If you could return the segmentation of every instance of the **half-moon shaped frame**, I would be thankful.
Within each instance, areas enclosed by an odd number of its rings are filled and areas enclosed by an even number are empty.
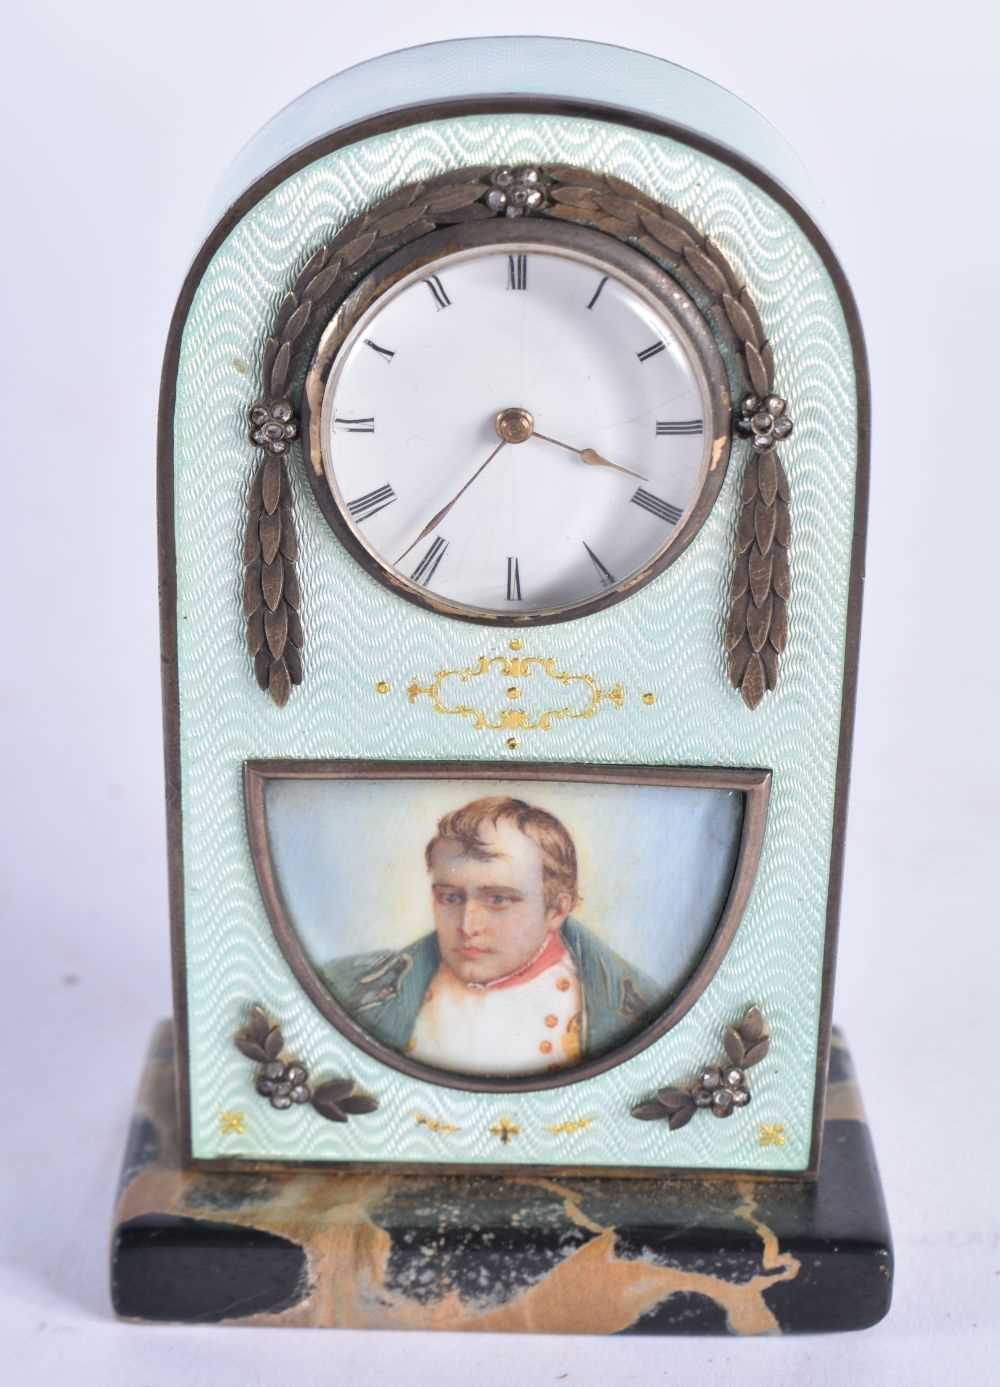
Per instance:
[[[510,1093],[538,1091],[577,1083],[608,1070],[641,1052],[676,1025],[708,987],[730,946],[749,899],[760,859],[770,794],[771,771],[755,769],[589,766],[543,763],[528,765],[482,762],[406,762],[334,760],[257,760],[244,762],[245,807],[250,848],[262,898],[276,940],[298,983],[322,1015],[359,1049],[413,1079],[443,1087],[482,1092]],[[745,800],[737,857],[727,900],[702,957],[679,992],[653,1022],[610,1051],[556,1073],[508,1079],[446,1071],[418,1062],[377,1040],[347,1013],[323,982],[303,948],[281,892],[272,854],[266,815],[265,794],[268,780],[317,780],[529,780],[741,791]]]

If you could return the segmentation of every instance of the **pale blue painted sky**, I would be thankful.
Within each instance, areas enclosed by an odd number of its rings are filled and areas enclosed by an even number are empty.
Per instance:
[[[724,906],[735,864],[742,821],[742,794],[734,791],[648,786],[591,785],[567,782],[456,780],[437,781],[269,780],[266,790],[267,817],[276,872],[285,903],[307,953],[318,965],[352,953],[402,946],[434,929],[423,852],[441,815],[479,797],[503,792],[555,813],[573,836],[579,856],[582,902],[573,914],[618,952],[674,994],[700,958]]]

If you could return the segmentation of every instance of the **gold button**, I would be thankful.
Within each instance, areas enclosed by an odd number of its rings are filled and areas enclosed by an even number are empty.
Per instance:
[[[557,978],[556,985],[559,991],[565,991],[569,989],[571,985],[570,980],[566,977]]]
[[[549,1040],[544,1040],[540,1042],[539,1049],[542,1054],[548,1054],[552,1052],[552,1044]]]
[[[548,1014],[544,1019],[545,1026],[551,1029],[557,1026],[558,1022],[558,1018],[553,1014]]]

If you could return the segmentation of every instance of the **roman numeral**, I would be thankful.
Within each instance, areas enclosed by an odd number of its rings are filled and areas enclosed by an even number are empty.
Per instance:
[[[699,419],[680,421],[657,421],[655,425],[655,436],[688,436],[701,435],[703,430],[703,421]]]
[[[423,585],[429,585],[440,562],[448,546],[448,541],[437,535],[410,576],[414,581]]]
[[[342,427],[346,432],[372,433],[376,430],[374,417],[362,418],[347,418],[338,416],[334,418],[334,425]]]
[[[395,501],[397,497],[391,485],[385,484],[380,487],[348,503],[348,511],[355,520],[359,522],[366,520]]]
[[[508,256],[508,275],[507,288],[513,290],[526,290],[527,284],[527,255]]]
[[[364,344],[368,346],[388,363],[395,357],[395,351],[383,347],[379,345],[371,339],[364,339]]]
[[[451,301],[439,277],[435,275],[433,275],[424,280],[428,287],[435,301],[438,310],[444,309],[451,305]]]
[[[507,566],[506,601],[511,602],[519,602],[523,599],[519,572],[519,560],[515,557],[507,557]]]
[[[683,513],[681,509],[655,496],[642,488],[639,488],[631,498],[631,502],[639,506],[655,516],[671,525],[675,525]]]
[[[583,546],[587,552],[597,571],[602,586],[608,587],[614,584],[616,580],[613,575],[599,559],[594,552],[584,540]]]
[[[637,353],[639,361],[644,363],[665,350],[665,345],[662,341],[658,341]]]
[[[601,279],[593,296],[586,306],[589,311],[593,309],[609,277],[605,275]]]

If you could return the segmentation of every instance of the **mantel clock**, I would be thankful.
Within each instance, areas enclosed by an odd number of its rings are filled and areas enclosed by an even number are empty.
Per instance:
[[[254,1316],[266,1322],[755,1332],[868,1324],[887,1306],[889,1254],[876,1172],[830,1015],[858,630],[867,460],[867,383],[859,322],[843,273],[800,198],[801,171],[762,119],[706,81],[645,55],[568,40],[499,39],[440,44],[386,56],[335,77],[281,113],[243,153],[177,305],[164,364],[159,458],[164,690],[176,1011],[150,1061],[138,1119],[147,1144],[131,1163],[115,1240],[116,1303],[123,1314],[167,1318]],[[179,1276],[147,1227],[170,1222]],[[501,1268],[490,1244],[518,1233]]]

